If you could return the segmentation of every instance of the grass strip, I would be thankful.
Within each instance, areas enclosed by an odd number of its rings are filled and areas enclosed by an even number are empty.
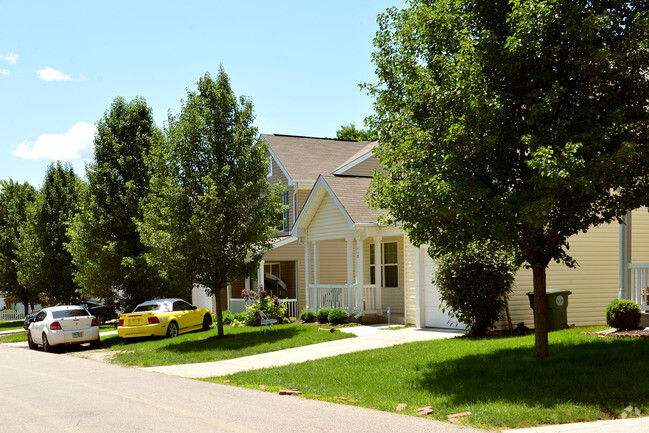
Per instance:
[[[117,351],[111,361],[121,365],[143,367],[208,362],[230,359],[340,339],[354,337],[350,334],[339,332],[318,332],[318,327],[292,324],[276,326],[278,330],[265,333],[259,333],[259,327],[240,327],[224,326],[225,336],[220,339],[214,326],[208,330],[184,334],[174,338],[121,339],[115,335],[102,337],[102,347]]]
[[[414,343],[345,355],[281,367],[243,372],[226,377],[232,385],[259,389],[262,384],[266,390],[275,392],[283,388],[296,388],[303,392],[306,397],[352,404],[396,413],[397,405],[404,403],[408,405],[401,413],[415,415],[418,407],[433,406],[432,418],[446,421],[449,414],[471,411],[471,416],[461,418],[461,423],[489,429],[511,428],[619,418],[628,405],[638,408],[644,416],[649,413],[649,396],[645,380],[649,355],[649,339],[612,339],[583,334],[584,329],[571,329],[549,333],[551,358],[541,360],[533,359],[534,336],[477,339],[461,338]],[[222,384],[225,377],[208,379]]]

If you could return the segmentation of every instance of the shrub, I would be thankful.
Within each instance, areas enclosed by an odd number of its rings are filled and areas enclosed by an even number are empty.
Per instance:
[[[286,306],[280,299],[275,296],[272,297],[266,294],[262,291],[257,299],[257,301],[251,305],[246,306],[246,309],[244,321],[247,326],[259,326],[261,322],[258,312],[260,310],[264,311],[267,317],[277,319],[279,323],[287,323],[290,321],[286,316]]]
[[[315,321],[316,317],[316,313],[310,310],[303,309],[301,312],[300,316],[300,320],[305,323],[311,323]]]
[[[331,324],[338,325],[343,324],[348,317],[349,319],[349,314],[344,310],[337,308],[332,310],[331,310],[328,315],[328,320]]]
[[[228,310],[224,310],[223,312],[222,310],[222,318],[223,324],[228,325],[229,325],[233,322],[232,321],[234,318],[233,314],[229,311]]]
[[[317,321],[320,323],[328,323],[328,318],[329,314],[332,310],[328,308],[321,308],[317,313],[316,318],[317,316]]]
[[[482,245],[472,244],[462,253],[458,253],[445,256],[439,259],[433,282],[438,286],[441,300],[445,305],[441,311],[449,310],[449,315],[468,326],[470,334],[474,336],[482,336],[500,319],[507,304],[507,297],[511,290],[515,272],[518,267],[510,255],[489,244]]]
[[[246,316],[245,312],[238,312],[240,313],[235,313],[233,316],[233,321],[237,321],[244,322],[245,320],[245,316]]]
[[[608,325],[619,330],[629,330],[637,328],[640,322],[642,314],[640,307],[633,300],[619,299],[621,300],[616,299],[609,304],[606,311],[606,320]]]

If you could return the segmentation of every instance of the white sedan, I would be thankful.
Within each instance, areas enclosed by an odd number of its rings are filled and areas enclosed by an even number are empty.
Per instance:
[[[90,343],[91,348],[100,348],[100,342],[98,320],[85,309],[79,306],[56,306],[42,309],[28,328],[28,342],[30,349],[35,349],[41,344],[46,352],[51,352],[54,345]]]

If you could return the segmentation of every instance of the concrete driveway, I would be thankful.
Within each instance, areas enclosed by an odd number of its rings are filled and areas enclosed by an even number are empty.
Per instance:
[[[426,419],[337,404],[329,403],[210,383],[135,369],[131,369],[75,357],[29,350],[23,345],[0,344],[0,433],[13,433],[53,431],[71,433],[92,432],[96,433],[121,431],[136,432],[171,432],[176,433],[229,432],[246,433],[250,432],[279,433],[294,431],[317,432],[337,432],[346,431],[374,433],[381,432],[407,433],[418,432],[476,432],[481,431]]]

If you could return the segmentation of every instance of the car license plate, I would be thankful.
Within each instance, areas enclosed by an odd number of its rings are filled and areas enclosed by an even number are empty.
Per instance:
[[[72,335],[73,338],[79,338],[83,336],[83,332],[73,332]]]

